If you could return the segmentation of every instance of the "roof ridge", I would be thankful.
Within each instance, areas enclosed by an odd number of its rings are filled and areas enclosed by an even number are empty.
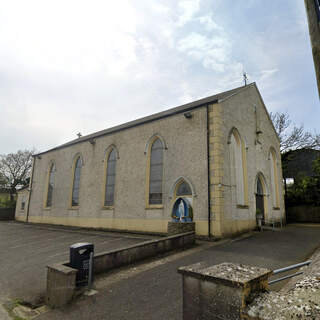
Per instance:
[[[106,135],[127,129],[150,122],[154,121],[177,114],[201,107],[204,105],[214,102],[219,102],[219,100],[228,98],[229,97],[240,92],[250,86],[255,85],[255,82],[248,85],[242,86],[219,93],[206,97],[175,107],[164,110],[150,115],[126,122],[122,124],[98,131],[67,142],[63,144],[40,153],[33,155],[34,156],[38,156],[46,153],[73,145],[78,143],[87,141]]]

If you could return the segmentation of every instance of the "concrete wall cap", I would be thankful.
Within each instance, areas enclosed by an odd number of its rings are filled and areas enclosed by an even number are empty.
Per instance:
[[[179,268],[178,272],[184,275],[188,275],[196,278],[201,279],[212,282],[221,283],[229,286],[236,287],[243,287],[251,282],[262,278],[267,277],[272,274],[272,270],[257,267],[253,266],[249,266],[241,264],[223,263],[218,265],[210,266],[206,266],[202,263],[199,263]]]
[[[77,270],[68,266],[67,266],[62,263],[55,263],[57,264],[52,264],[47,266],[48,269],[52,269],[58,272],[68,274],[73,273],[77,273]]]
[[[148,240],[144,242],[120,248],[107,251],[99,253],[94,255],[94,259],[105,256],[105,255],[109,255],[113,253],[120,253],[120,252],[136,248],[145,247],[143,246],[148,246],[151,244],[156,244],[160,242],[164,242],[168,240],[178,238],[176,239],[182,238],[186,236],[195,234],[196,233],[194,231],[186,232],[186,233],[177,234],[162,238],[153,240]]]

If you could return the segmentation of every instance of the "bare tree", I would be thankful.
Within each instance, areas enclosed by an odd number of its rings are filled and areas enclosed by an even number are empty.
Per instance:
[[[280,141],[280,149],[281,153],[288,152],[286,151],[305,148],[320,149],[320,134],[315,132],[315,134],[305,130],[303,125],[298,126],[291,121],[288,113],[280,113],[278,112],[274,113],[270,112],[270,117],[278,134]]]
[[[9,189],[10,193],[10,200],[13,200],[13,196],[16,192],[16,188],[19,186],[28,184],[28,178],[29,178],[32,166],[32,154],[35,153],[35,150],[20,150],[16,153],[12,153],[5,155],[0,155],[0,184],[5,188]]]

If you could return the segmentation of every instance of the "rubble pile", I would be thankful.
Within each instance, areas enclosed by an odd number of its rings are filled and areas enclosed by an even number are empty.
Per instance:
[[[286,290],[286,288],[280,292],[270,292],[262,293],[247,307],[247,314],[250,319],[272,320],[303,319],[320,319],[320,250],[312,258],[312,264],[308,267],[303,267],[304,274],[298,278],[291,280]],[[294,285],[292,281],[296,281]]]

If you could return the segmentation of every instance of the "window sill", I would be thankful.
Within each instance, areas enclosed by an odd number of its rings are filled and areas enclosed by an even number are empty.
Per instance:
[[[165,207],[162,205],[148,205],[144,208],[147,210],[149,210],[152,209],[150,210],[155,209],[162,209]]]
[[[43,210],[49,210],[50,212],[51,208],[52,207],[44,207]]]
[[[280,210],[280,207],[273,207],[273,210]]]
[[[237,205],[237,208],[240,209],[249,209],[249,206],[247,205]]]
[[[100,209],[105,210],[114,210],[114,206],[102,206],[102,208]]]
[[[71,206],[67,209],[70,210],[77,210],[81,207],[79,206]]]

